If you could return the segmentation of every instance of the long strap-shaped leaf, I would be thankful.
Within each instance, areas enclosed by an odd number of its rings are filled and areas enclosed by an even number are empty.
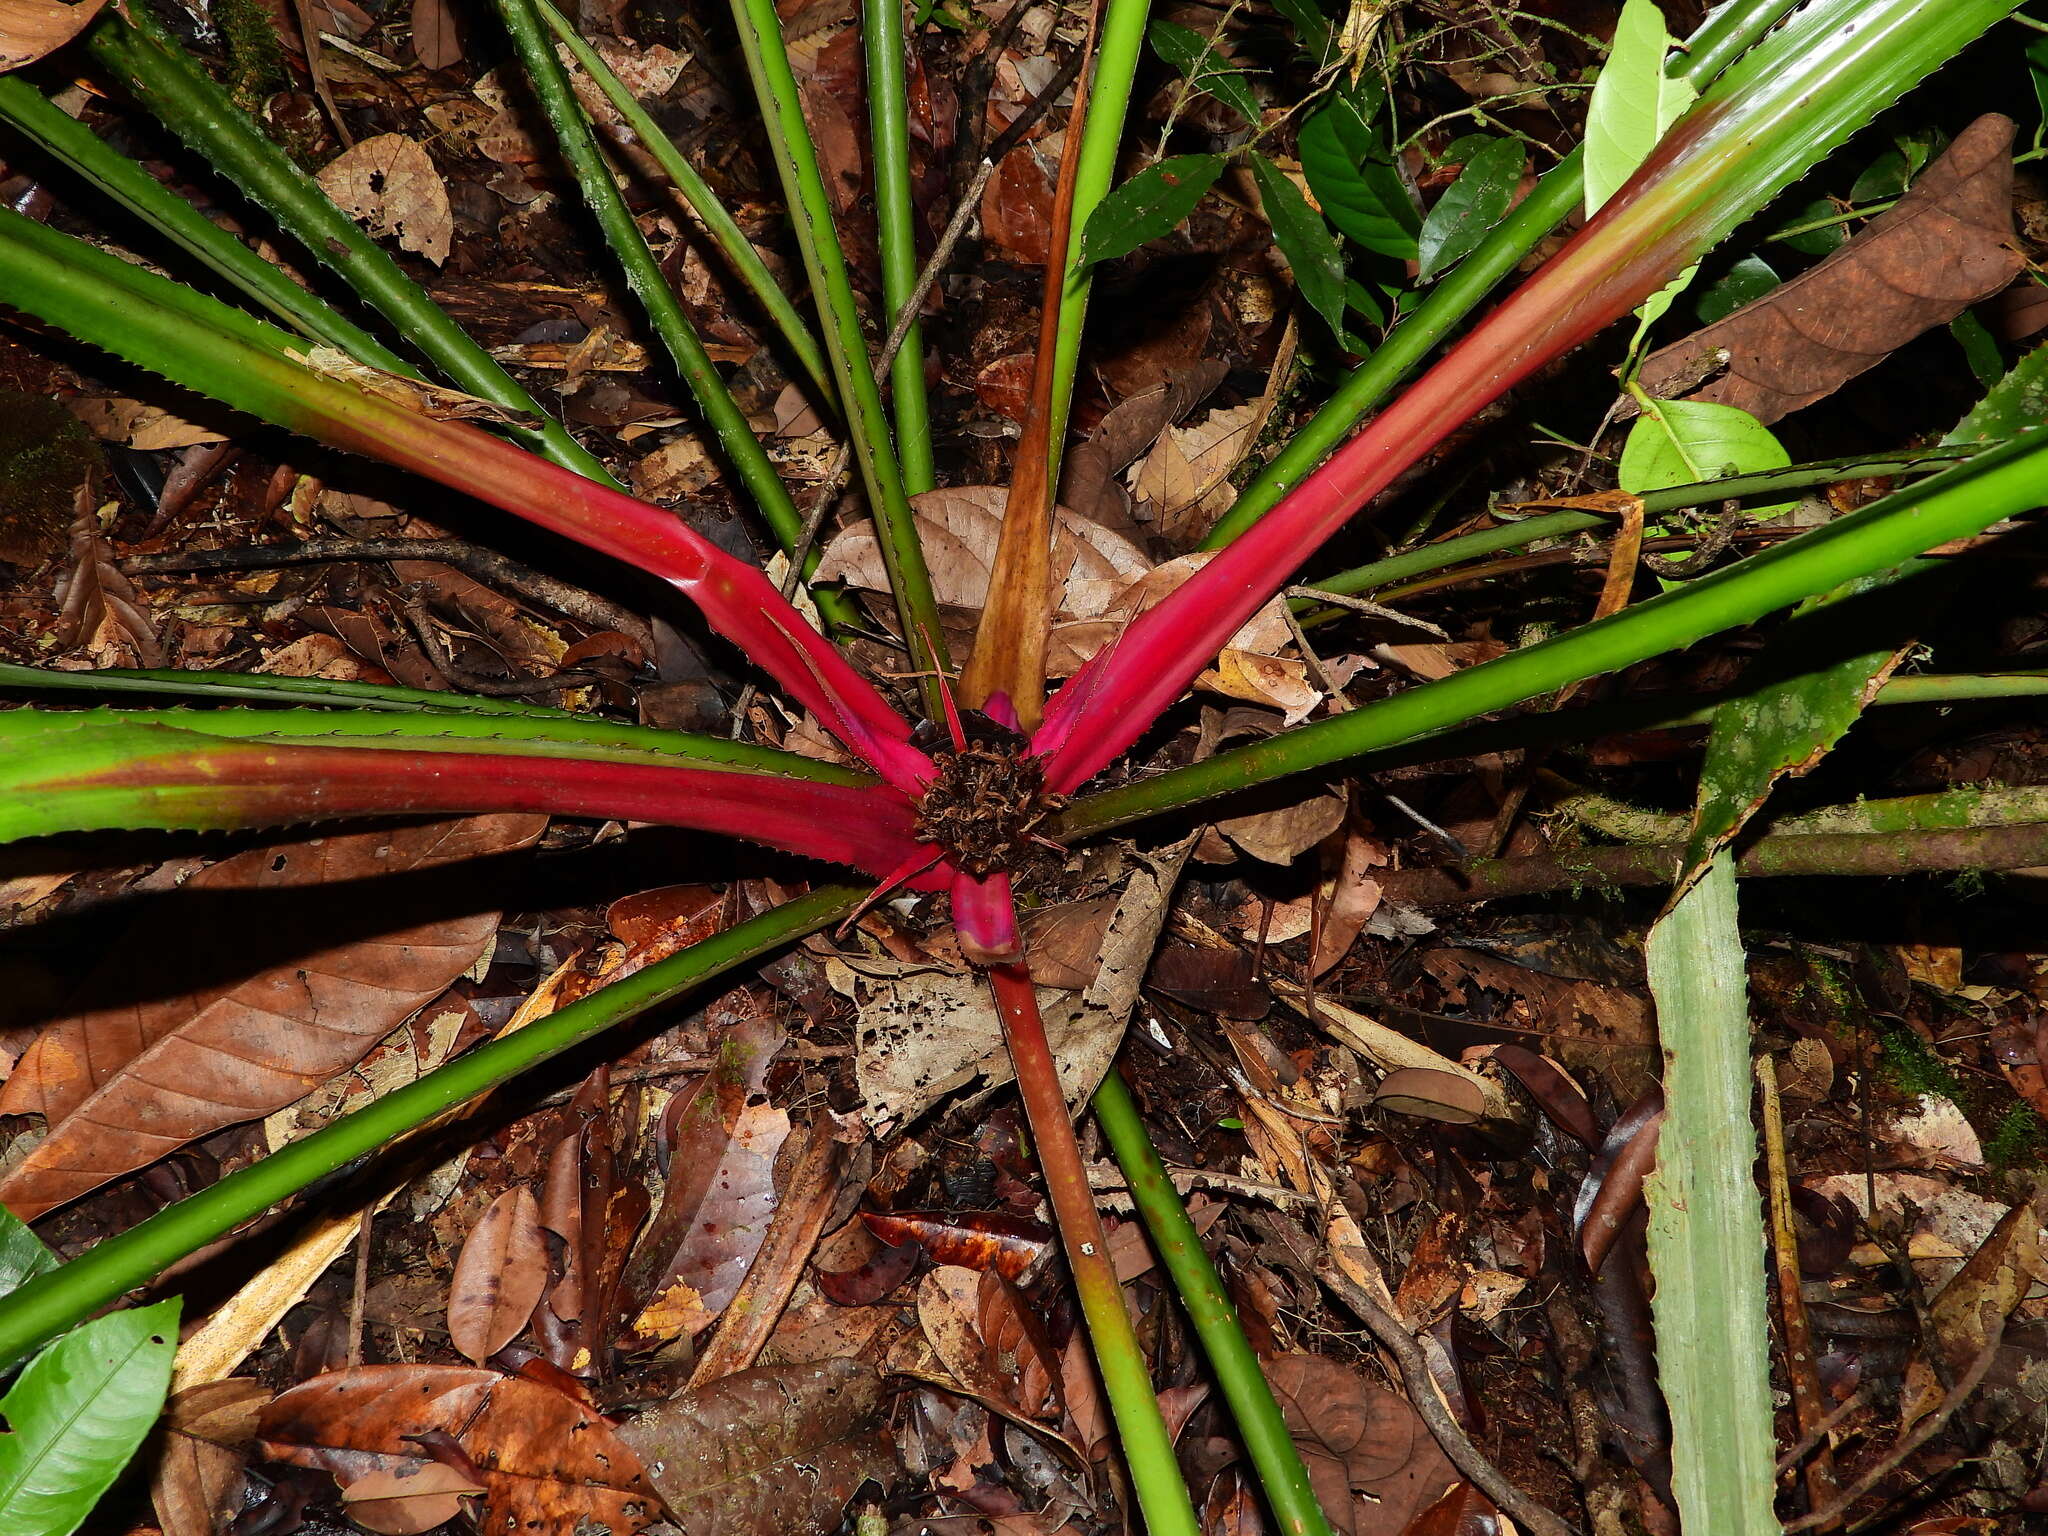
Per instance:
[[[107,12],[86,35],[94,56],[215,170],[228,177],[373,307],[454,384],[515,414],[530,415],[539,425],[517,430],[543,454],[583,475],[617,486],[607,470],[439,306],[262,131],[140,2],[120,16]]]
[[[908,742],[909,727],[759,571],[717,548],[669,512],[614,491],[464,424],[437,420],[293,360],[284,333],[16,214],[0,210],[0,298],[118,356],[274,424],[406,468],[649,571],[691,598],[712,624],[893,784],[915,794],[930,775],[929,761]]]
[[[1414,386],[1302,485],[1175,592],[1140,618],[1052,701],[1037,741],[1053,792],[1068,792],[1120,754],[1174,701],[1225,642],[1318,546],[1379,491],[1483,406],[1634,307],[1898,95],[2013,9],[2012,0],[1959,0],[1933,9],[1917,0],[1818,0],[1732,69],[1672,131],[1633,178],[1565,248]]]
[[[365,816],[444,812],[527,811],[656,822],[731,835],[883,876],[916,856],[910,803],[880,786],[850,787],[729,768],[698,767],[627,752],[583,756],[549,743],[484,743],[412,733],[404,748],[345,744],[349,738],[234,740],[165,724],[163,718],[106,711],[66,713],[20,710],[0,714],[0,840],[80,830],[143,828],[229,830]]]

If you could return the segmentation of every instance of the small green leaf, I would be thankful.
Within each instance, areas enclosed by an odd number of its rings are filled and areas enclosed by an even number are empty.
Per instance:
[[[1626,439],[1618,468],[1619,487],[1636,493],[1722,477],[1789,466],[1790,456],[1776,438],[1753,415],[1738,408],[1711,402],[1679,400],[1650,402]],[[1755,509],[1750,516],[1762,521],[1790,508],[1790,503]]]
[[[178,1299],[173,1298],[144,1309],[115,1312],[80,1325],[35,1355],[0,1403],[9,1432],[0,1436],[0,1528],[10,1536],[71,1536],[128,1463],[162,1409],[177,1348]]]
[[[57,1267],[59,1261],[26,1224],[4,1207],[0,1207],[0,1295],[5,1295],[30,1279]]]
[[[1602,67],[1589,103],[1584,150],[1585,209],[1591,215],[1625,184],[1674,121],[1689,107],[1696,93],[1686,81],[1666,74],[1665,60],[1673,44],[1655,0],[1626,0],[1616,27],[1610,54]]]
[[[2037,124],[2036,143],[2040,141],[2040,128],[2048,122],[2048,36],[2038,36],[2026,47],[2025,56],[2037,104],[2043,123]]]
[[[1697,299],[1694,310],[1702,324],[1711,324],[1760,297],[1778,285],[1782,279],[1762,257],[1751,255],[1741,259]]]
[[[1424,220],[1418,237],[1419,277],[1425,282],[1466,256],[1507,213],[1524,166],[1523,146],[1513,139],[1488,139],[1469,155],[1459,176],[1438,200]]]
[[[1858,205],[1895,199],[1906,191],[1911,182],[1927,164],[1947,146],[1948,136],[1937,129],[1930,128],[1898,136],[1893,147],[1880,155],[1858,176],[1849,193],[1850,203]]]
[[[1309,187],[1331,224],[1366,250],[1400,260],[1415,260],[1421,220],[1405,184],[1394,167],[1382,133],[1374,124],[1381,102],[1377,92],[1341,89],[1303,123],[1297,147]]]
[[[1128,254],[1149,241],[1169,233],[1185,219],[1221,173],[1227,157],[1219,154],[1195,154],[1170,157],[1142,170],[1105,197],[1088,220],[1082,240],[1081,264],[1084,268]]]
[[[1250,124],[1258,124],[1262,114],[1245,72],[1227,63],[1217,49],[1214,40],[1184,26],[1165,20],[1154,20],[1146,34],[1154,52],[1188,78],[1194,88],[1216,98],[1232,108]]]
[[[1302,47],[1320,65],[1327,62],[1334,38],[1333,28],[1313,0],[1273,0],[1274,8],[1289,21]]]
[[[1996,386],[2006,374],[2006,364],[1996,339],[1973,311],[1965,310],[1951,320],[1949,329],[1963,350],[1965,358],[1980,386],[1988,389]]]
[[[1808,201],[1791,217],[1784,220],[1767,238],[1805,255],[1822,256],[1829,254],[1846,242],[1847,234],[1839,219],[1842,209],[1833,200],[1823,197]]]
[[[1387,316],[1386,307],[1375,293],[1354,277],[1346,280],[1345,295],[1347,306],[1375,326],[1384,326]]]
[[[1261,201],[1278,246],[1289,265],[1302,296],[1335,333],[1342,334],[1346,296],[1342,252],[1326,221],[1311,207],[1296,184],[1264,156],[1253,150],[1249,157]]]
[[[2012,368],[1942,441],[1945,445],[1995,442],[2010,439],[2048,419],[2048,343],[2034,348]]]

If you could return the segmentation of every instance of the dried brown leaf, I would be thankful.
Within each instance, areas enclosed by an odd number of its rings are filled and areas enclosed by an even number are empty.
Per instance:
[[[350,1484],[343,1493],[342,1506],[352,1521],[382,1536],[418,1536],[461,1515],[466,1497],[485,1493],[485,1487],[463,1472],[437,1461],[414,1468],[374,1471]]]
[[[396,237],[401,248],[420,254],[437,265],[447,260],[454,224],[446,188],[425,149],[402,134],[387,133],[361,140],[320,170],[316,179],[329,198],[377,236]]]
[[[152,620],[117,563],[101,530],[88,485],[80,491],[70,531],[70,562],[54,593],[62,611],[52,633],[59,647],[67,651],[83,646],[98,666],[161,667],[165,659]]]
[[[1404,1068],[1387,1075],[1377,1086],[1372,1099],[1376,1107],[1399,1113],[1455,1124],[1471,1124],[1484,1117],[1487,1099],[1477,1084],[1466,1077],[1425,1068]]]
[[[1262,1363],[1309,1473],[1313,1489],[1334,1530],[1345,1536],[1400,1530],[1457,1480],[1457,1474],[1406,1399],[1372,1385],[1351,1367],[1319,1355],[1284,1355]]]
[[[1695,360],[1724,351],[1730,356],[1725,373],[1689,398],[1736,406],[1768,423],[1828,395],[1927,329],[1946,323],[1968,306],[2002,289],[2025,266],[2012,231],[2012,119],[1988,113],[1973,122],[1890,209],[1826,259],[1735,312],[1648,357],[1639,381],[1654,396],[1677,388]]]
[[[618,1437],[640,1457],[679,1525],[693,1536],[819,1536],[841,1523],[847,1501],[869,1477],[886,1483],[895,1471],[895,1455],[873,1425],[881,1399],[881,1379],[872,1368],[856,1360],[838,1359],[805,1366],[760,1368],[739,1373],[655,1407],[622,1427]]]
[[[259,1383],[240,1378],[206,1383],[174,1395],[166,1405],[160,1446],[151,1475],[151,1498],[165,1536],[218,1536],[240,1510],[249,1443],[254,1437],[260,1412],[272,1394]]]
[[[0,70],[13,70],[41,58],[76,37],[99,12],[105,0],[84,0],[77,4],[62,3],[58,0],[0,0]]]
[[[263,1411],[258,1432],[268,1458],[332,1473],[345,1491],[375,1473],[412,1474],[440,1460],[424,1454],[417,1437],[444,1435],[477,1472],[484,1488],[481,1530],[571,1530],[584,1520],[626,1536],[646,1528],[659,1514],[657,1497],[636,1454],[603,1418],[554,1388],[476,1368],[386,1365],[360,1367],[319,1375],[285,1392]]]
[[[428,70],[448,69],[463,60],[464,52],[460,29],[448,0],[413,0],[410,15],[411,34],[415,58],[421,67]]]
[[[0,1199],[26,1220],[223,1126],[268,1115],[354,1064],[391,1029],[470,967],[496,933],[496,912],[447,917],[336,944],[328,930],[332,904],[278,903],[268,898],[284,889],[404,873],[526,846],[545,828],[545,817],[507,814],[316,838],[244,852],[202,871],[181,887],[180,900],[197,913],[218,897],[214,919],[193,922],[167,939],[144,923],[123,936],[74,1000],[74,1013],[45,1029],[0,1091],[0,1113],[36,1113],[50,1122],[50,1135],[0,1183]],[[137,968],[148,968],[155,984],[147,1001],[133,1001]]]
[[[486,1210],[465,1240],[452,1272],[447,1313],[448,1332],[457,1349],[478,1365],[509,1343],[523,1330],[550,1278],[548,1252],[541,1228],[538,1204],[530,1190],[522,1184],[501,1193]]]

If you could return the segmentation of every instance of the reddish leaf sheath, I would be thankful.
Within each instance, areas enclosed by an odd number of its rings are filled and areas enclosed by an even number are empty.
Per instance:
[[[16,788],[38,796],[42,832],[130,825],[196,828],[235,828],[362,816],[460,811],[524,811],[654,822],[721,833],[876,874],[886,873],[917,855],[911,803],[886,786],[854,787],[741,771],[550,757],[288,745],[207,739],[191,747],[176,746],[180,733],[165,730],[170,749]]]

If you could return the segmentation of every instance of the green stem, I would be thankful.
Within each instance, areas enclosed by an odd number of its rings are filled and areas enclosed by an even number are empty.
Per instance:
[[[1538,514],[1495,528],[1433,542],[1312,583],[1316,590],[1342,595],[1355,595],[1502,551],[1577,532],[1615,527],[1615,519],[1598,513],[1570,510]],[[1641,497],[1646,517],[1714,502],[1769,495],[1853,477],[1931,472],[1982,450],[1979,446],[1930,448],[1903,455],[1862,455],[1809,463],[1775,470],[1719,478],[1647,492]],[[1296,613],[1309,612],[1314,600],[1298,599]]]
[[[1339,762],[1459,724],[1558,688],[1690,645],[1709,635],[1750,622],[1855,577],[1896,565],[1950,539],[1972,535],[2001,519],[2039,506],[2048,493],[2048,434],[2004,443],[1849,516],[1595,623],[1336,717],[1091,797],[1062,818],[1052,836],[1071,835],[1174,809],[1243,787]]]
[[[1109,1252],[1031,980],[1022,965],[992,967],[988,974],[1042,1172],[1087,1329],[1090,1345],[1108,1400],[1148,1536],[1198,1536],[1199,1527]]]
[[[1235,1308],[1147,1133],[1126,1084],[1113,1068],[1094,1094],[1093,1107],[1153,1243],[1172,1280],[1205,1351],[1236,1422],[1281,1536],[1330,1536],[1328,1526],[1282,1412],[1236,1316]]]
[[[947,662],[936,599],[909,504],[880,391],[872,367],[846,262],[773,0],[732,0],[733,16],[810,284],[824,322],[824,339],[847,414],[851,442],[887,571],[912,669],[918,675],[928,718],[942,718],[944,706],[942,684]]]
[[[768,315],[823,403],[836,406],[837,400],[829,365],[813,332],[730,213],[665,132],[600,56],[549,0],[534,0],[538,13],[605,96],[643,149],[661,168],[731,268]]]
[[[454,1107],[719,974],[749,962],[854,910],[865,893],[848,887],[825,887],[746,922],[614,983],[510,1035],[502,1036],[193,1195],[0,1298],[0,1362],[13,1362],[234,1227]]]
[[[69,116],[17,75],[0,76],[0,116],[40,147],[296,331],[344,351],[361,363],[401,375],[419,377],[414,368],[317,296],[303,288],[150,175],[142,166],[113,149],[82,123]]]
[[[387,320],[455,385],[509,412],[540,421],[538,429],[511,429],[508,434],[557,463],[595,481],[620,488],[601,463],[557,422],[474,339],[469,336],[282,151],[140,4],[131,8],[132,26],[110,12],[88,32],[88,45],[98,61],[211,166],[228,178]]]
[[[1303,480],[1535,247],[1582,202],[1582,150],[1576,147],[1538,182],[1509,216],[1491,230],[1478,247],[1434,286],[1426,300],[1351,374],[1281,452],[1249,482],[1228,513],[1208,533],[1203,548],[1220,548],[1235,538]],[[1701,90],[1796,4],[1799,0],[1735,0],[1706,23],[1672,59],[1672,70]]]
[[[1092,278],[1081,257],[1087,223],[1110,189],[1149,14],[1149,0],[1106,0],[1087,97],[1074,183],[1065,272],[1053,365],[1053,389],[1046,431],[1050,457],[1049,483],[1057,489]]]
[[[498,9],[560,148],[607,243],[722,449],[761,511],[778,542],[793,556],[804,546],[805,520],[698,336],[623,199],[532,0],[497,0]],[[820,594],[834,605],[826,617],[841,624],[854,618],[851,606],[838,594]],[[816,552],[807,552],[806,572],[816,568]]]
[[[902,0],[864,0],[861,6],[881,273],[886,314],[893,320],[913,296],[920,272],[910,166],[905,32]],[[905,492],[914,495],[935,488],[936,480],[920,324],[911,322],[891,366],[892,402]]]
[[[74,673],[0,662],[0,687],[94,693],[127,693],[202,699],[250,699],[304,705],[337,705],[442,715],[480,714],[531,717],[563,722],[585,717],[518,699],[422,690],[400,686],[274,675],[174,669],[109,669]]]

